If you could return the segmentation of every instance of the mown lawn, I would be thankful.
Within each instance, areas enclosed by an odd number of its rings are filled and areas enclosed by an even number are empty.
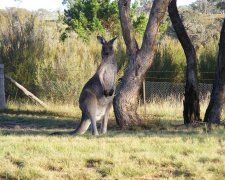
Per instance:
[[[104,136],[92,137],[89,132],[82,136],[49,136],[50,133],[56,131],[68,131],[73,129],[79,121],[79,113],[72,114],[68,113],[60,113],[35,110],[22,110],[14,107],[6,111],[0,112],[0,179],[106,179],[166,179],[170,178],[181,179],[224,179],[225,175],[225,130],[224,126],[214,127],[209,133],[205,125],[198,125],[190,127],[181,126],[182,120],[180,115],[168,116],[149,116],[146,119],[146,127],[123,131],[118,128],[112,117],[109,124],[109,130],[108,134]]]

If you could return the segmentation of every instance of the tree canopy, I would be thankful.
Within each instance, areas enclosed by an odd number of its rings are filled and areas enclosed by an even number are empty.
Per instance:
[[[118,5],[117,0],[109,1],[111,0],[72,0],[62,2],[68,6],[68,10],[65,10],[64,15],[64,23],[68,26],[62,36],[62,39],[65,39],[67,36],[67,32],[72,30],[76,32],[79,36],[86,40],[91,33],[94,32],[102,34],[108,33],[113,36],[121,34],[121,30],[119,21],[118,10]],[[145,13],[137,14],[138,3],[136,0],[131,7],[131,16],[133,25],[136,33],[142,35],[143,35],[144,31],[147,21],[147,16]]]

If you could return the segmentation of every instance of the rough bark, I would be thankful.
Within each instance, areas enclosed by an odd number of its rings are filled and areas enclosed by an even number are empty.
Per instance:
[[[130,18],[130,8],[131,0],[119,0],[119,9],[120,19],[122,30],[124,40],[127,48],[128,62],[128,66],[126,70],[117,94],[113,102],[116,119],[118,124],[123,128],[129,127],[135,125],[141,125],[141,118],[137,115],[138,100],[139,92],[141,87],[147,71],[150,67],[152,63],[155,54],[156,46],[156,38],[159,28],[160,23],[162,20],[168,7],[170,0],[155,0],[150,13],[148,22],[144,36],[142,45],[140,49],[137,44],[134,35]]]
[[[197,58],[195,49],[187,33],[180,17],[179,14],[177,7],[177,0],[172,0],[170,4],[168,9],[170,18],[178,38],[183,48],[186,58],[187,67],[186,68],[186,75],[185,96],[183,104],[184,106],[183,116],[184,120],[184,124],[187,124],[192,123],[196,121],[200,121],[200,112],[199,97],[199,93],[197,75]]]
[[[212,91],[210,101],[205,114],[204,121],[204,122],[213,123],[219,124],[221,120],[221,114],[225,99],[225,20],[224,20],[221,32],[219,46],[219,52],[217,61],[216,74],[215,80],[214,82]]]

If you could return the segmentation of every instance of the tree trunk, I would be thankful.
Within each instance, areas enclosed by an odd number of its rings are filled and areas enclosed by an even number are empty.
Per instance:
[[[205,114],[204,122],[213,123],[219,124],[221,119],[221,114],[225,99],[225,20],[224,20],[221,32],[220,40],[219,45],[219,52],[217,62],[216,75],[211,95],[211,98]]]
[[[184,120],[184,124],[187,124],[192,123],[196,121],[200,121],[200,112],[199,97],[199,93],[197,75],[197,58],[195,49],[189,38],[178,12],[177,6],[176,4],[177,0],[172,0],[170,4],[168,9],[170,18],[172,22],[174,28],[176,32],[178,38],[183,48],[186,58],[187,67],[186,70],[186,77],[185,94],[185,98],[183,103],[184,107],[183,116]]]
[[[137,115],[138,99],[140,90],[147,71],[150,67],[152,63],[155,54],[156,46],[156,37],[158,32],[160,23],[164,16],[170,1],[171,0],[155,0],[152,7],[149,17],[149,19],[144,36],[141,48],[138,47],[132,28],[130,17],[130,10],[131,0],[119,0],[119,7],[120,19],[122,30],[123,36],[127,49],[128,63],[128,67],[126,70],[117,94],[113,102],[116,119],[118,124],[123,128],[129,127],[135,125],[141,125],[141,118]]]

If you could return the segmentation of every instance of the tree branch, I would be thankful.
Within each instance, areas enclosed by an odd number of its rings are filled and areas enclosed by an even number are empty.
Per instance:
[[[154,50],[156,47],[156,42],[157,38],[156,37],[159,30],[159,26],[163,18],[168,7],[168,5],[171,0],[154,0],[152,8],[149,16],[149,20],[144,35],[142,46],[140,52],[141,50],[141,53],[147,54],[149,50]]]
[[[42,106],[46,109],[48,108],[47,104],[46,104],[38,98],[24,87],[17,82],[9,76],[5,75],[5,78],[9,79],[9,80],[21,90],[23,91],[23,93],[32,99],[36,101]]]
[[[123,37],[127,48],[127,52],[129,57],[133,57],[137,53],[138,47],[133,31],[133,29],[130,16],[130,10],[131,0],[119,0],[118,4],[119,8],[119,13],[121,25]]]
[[[177,0],[172,0],[168,8],[169,15],[174,28],[178,38],[183,48],[187,59],[189,59],[190,54],[197,56],[196,55],[195,49],[186,31],[182,21],[179,15],[179,13],[177,7]],[[194,57],[195,59],[197,58],[195,57]]]

